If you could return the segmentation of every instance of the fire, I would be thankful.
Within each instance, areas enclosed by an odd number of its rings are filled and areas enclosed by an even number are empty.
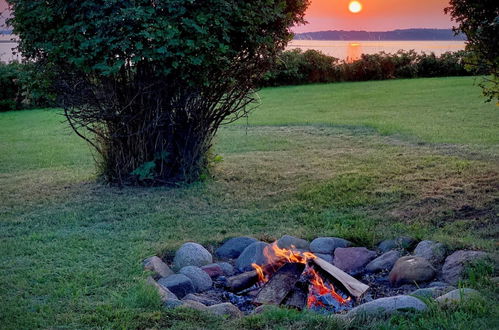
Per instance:
[[[307,252],[301,252],[297,250],[292,245],[292,249],[283,249],[279,248],[277,244],[273,243],[265,248],[263,252],[266,258],[267,264],[271,266],[272,273],[276,271],[280,267],[286,263],[299,263],[306,264],[310,260],[317,258],[313,253]],[[264,283],[268,282],[270,274],[266,272],[264,268],[260,266],[253,262],[252,266],[258,274],[259,282]]]
[[[268,277],[265,273],[262,267],[254,263],[252,263],[252,266],[256,271],[258,275],[259,282],[264,283],[268,282]]]
[[[323,280],[319,273],[312,268],[307,266],[306,274],[311,277],[310,280],[310,284],[309,294],[307,302],[307,306],[310,308],[315,307],[324,307],[324,304],[317,299],[317,296],[323,296],[328,294],[330,295],[341,304],[346,304],[352,299],[349,297],[346,299],[344,298],[336,292],[334,286],[331,284],[326,284]]]
[[[329,295],[341,304],[347,304],[352,298],[344,298],[336,292],[333,285],[325,283],[320,274],[307,264],[308,262],[318,257],[311,252],[303,252],[296,250],[294,246],[290,249],[283,249],[278,247],[276,243],[273,243],[265,248],[263,252],[266,258],[267,262],[271,267],[266,266],[262,267],[254,263],[252,265],[258,275],[259,281],[261,283],[265,283],[269,281],[270,275],[283,265],[287,263],[299,263],[306,264],[307,266],[304,273],[309,279],[310,284],[309,289],[309,294],[307,300],[307,305],[309,308],[316,307],[326,307],[326,305],[317,298],[319,297]],[[267,271],[269,268],[271,271]]]
[[[264,254],[266,257],[268,263],[273,264],[277,264],[281,265],[285,263],[299,263],[306,264],[310,260],[317,258],[313,253],[307,252],[303,252],[299,251],[293,246],[289,249],[283,249],[279,248],[277,244],[273,243],[264,249]]]

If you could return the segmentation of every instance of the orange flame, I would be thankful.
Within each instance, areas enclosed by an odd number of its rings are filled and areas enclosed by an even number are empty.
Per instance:
[[[272,271],[274,272],[280,267],[286,263],[299,263],[306,264],[310,260],[317,258],[313,253],[307,252],[303,252],[296,250],[294,246],[292,246],[292,249],[285,249],[279,248],[275,241],[274,243],[264,248],[263,254],[264,254],[267,264],[272,266]],[[266,273],[266,269],[255,263],[252,263],[252,266],[258,274],[259,282],[264,283],[268,282],[270,274]]]
[[[324,304],[317,300],[316,295],[324,295],[329,294],[341,304],[345,304],[351,300],[350,296],[346,299],[337,293],[333,285],[324,283],[322,278],[313,268],[309,267],[307,269],[307,275],[311,276],[310,282],[312,287],[310,291],[311,293],[308,298],[307,305],[309,308],[315,306],[324,307]]]
[[[268,277],[264,272],[263,268],[255,263],[252,263],[252,266],[256,271],[258,275],[259,282],[264,283],[268,282]]]
[[[303,252],[299,251],[293,246],[291,246],[291,249],[285,249],[279,248],[277,244],[273,243],[265,248],[263,252],[266,257],[268,263],[273,264],[295,263],[299,263],[306,264],[310,260],[317,258],[313,253],[307,252]]]

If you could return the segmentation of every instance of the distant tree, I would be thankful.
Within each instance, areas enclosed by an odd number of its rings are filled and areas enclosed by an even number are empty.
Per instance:
[[[489,101],[495,99],[499,102],[499,2],[496,0],[450,0],[450,6],[445,9],[446,13],[451,15],[452,19],[460,25],[454,28],[455,32],[460,33],[464,33],[467,37],[467,50],[471,51],[470,64],[474,67],[479,68],[483,70],[484,68],[492,74],[492,78],[487,78],[481,85]]]
[[[109,181],[124,184],[166,184],[197,181],[205,168],[212,139],[221,124],[231,122],[247,114],[254,99],[255,84],[274,62],[292,36],[289,27],[302,22],[308,0],[46,0],[9,0],[13,16],[9,23],[20,38],[19,49],[26,58],[50,68],[57,78],[55,83],[58,99],[72,128],[101,154],[103,174]]]

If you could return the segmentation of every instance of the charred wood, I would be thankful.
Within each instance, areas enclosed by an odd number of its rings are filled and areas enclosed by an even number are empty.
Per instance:
[[[286,297],[295,286],[304,270],[306,264],[296,263],[287,263],[278,270],[272,277],[262,288],[255,299],[255,304],[270,304],[279,305]]]

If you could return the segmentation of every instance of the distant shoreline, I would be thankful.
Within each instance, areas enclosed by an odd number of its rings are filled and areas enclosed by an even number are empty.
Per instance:
[[[451,29],[400,29],[402,30],[384,31],[377,31],[373,32],[369,31],[355,31],[333,30],[302,33],[295,34],[294,40],[318,40],[329,41],[466,41],[466,38],[462,35],[456,35]]]

